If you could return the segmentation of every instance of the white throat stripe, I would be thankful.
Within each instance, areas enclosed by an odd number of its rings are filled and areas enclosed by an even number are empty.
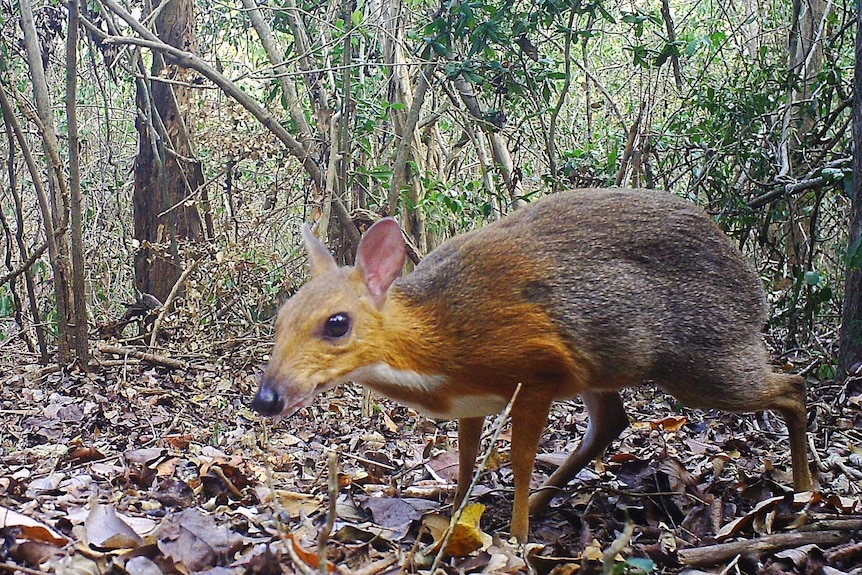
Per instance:
[[[428,393],[433,393],[446,382],[446,377],[438,374],[424,374],[409,370],[400,370],[382,362],[359,368],[347,374],[343,379],[363,384],[381,384],[410,389],[416,389]]]

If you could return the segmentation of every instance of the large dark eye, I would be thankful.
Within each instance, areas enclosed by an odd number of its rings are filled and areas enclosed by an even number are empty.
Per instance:
[[[323,333],[325,337],[334,339],[341,338],[348,334],[350,330],[351,324],[349,316],[346,313],[340,312],[329,317],[324,326]]]

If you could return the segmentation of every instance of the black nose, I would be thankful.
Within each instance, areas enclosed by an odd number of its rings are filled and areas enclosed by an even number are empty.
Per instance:
[[[284,400],[277,391],[275,387],[264,382],[261,385],[255,397],[252,402],[252,408],[262,415],[269,416],[279,415],[284,410]]]

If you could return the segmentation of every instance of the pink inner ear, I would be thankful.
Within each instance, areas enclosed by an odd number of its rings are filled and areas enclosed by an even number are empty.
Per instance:
[[[363,237],[357,251],[356,266],[361,272],[367,286],[373,297],[383,300],[391,285],[400,275],[406,259],[406,246],[400,226],[393,218],[383,218],[370,227]]]

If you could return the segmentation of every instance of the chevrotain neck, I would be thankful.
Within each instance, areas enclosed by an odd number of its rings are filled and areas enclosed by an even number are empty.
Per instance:
[[[509,281],[495,281],[491,272],[467,277],[469,288],[445,280],[452,274],[425,273],[415,273],[401,278],[393,285],[382,313],[384,330],[387,335],[383,356],[391,367],[423,376],[445,378],[447,392],[463,396],[493,395],[509,398],[518,384],[545,389],[547,394],[560,398],[578,395],[588,379],[592,358],[573,349],[546,308],[527,297],[531,293],[523,278],[513,278]]]
[[[441,319],[434,312],[432,303],[427,298],[423,301],[407,294],[399,285],[394,284],[382,312],[383,320],[382,325],[386,338],[381,354],[385,362],[396,369],[413,371],[425,375],[452,375],[448,367],[453,367],[453,361],[457,355],[453,348],[455,341],[446,331]]]

